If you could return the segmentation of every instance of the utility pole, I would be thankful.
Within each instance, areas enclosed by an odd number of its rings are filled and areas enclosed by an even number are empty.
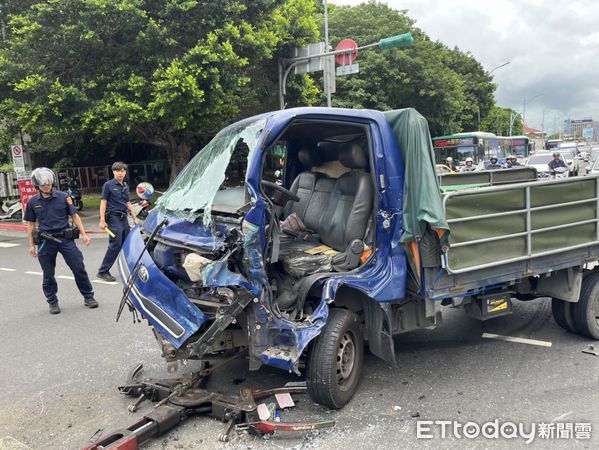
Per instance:
[[[327,0],[323,0],[324,10],[324,32],[325,48],[325,52],[329,52],[331,49],[329,43],[328,21],[328,17]],[[324,69],[324,76],[325,78],[324,83],[327,107],[331,107],[331,89],[330,70]]]

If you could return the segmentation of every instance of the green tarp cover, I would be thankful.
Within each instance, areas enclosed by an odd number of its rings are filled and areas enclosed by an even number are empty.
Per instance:
[[[428,223],[435,228],[449,229],[445,216],[437,178],[434,154],[428,124],[425,118],[412,108],[383,112],[399,145],[401,156],[405,166],[405,174],[403,192],[403,222],[405,231],[401,238],[401,242],[411,241],[424,235]]]

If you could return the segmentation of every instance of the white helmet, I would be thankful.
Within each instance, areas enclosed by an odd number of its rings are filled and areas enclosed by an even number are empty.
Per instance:
[[[55,176],[52,170],[48,168],[44,167],[34,169],[31,175],[32,184],[36,187],[49,184],[53,185],[55,182]]]
[[[446,158],[446,161],[451,162],[453,161],[453,158],[449,156],[449,157]]]
[[[465,160],[466,163],[471,162],[473,162],[473,158],[471,157],[467,157]]]

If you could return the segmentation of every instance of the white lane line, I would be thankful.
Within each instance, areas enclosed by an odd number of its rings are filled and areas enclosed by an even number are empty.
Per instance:
[[[109,282],[101,280],[95,279],[91,281],[94,283],[97,283],[111,285],[116,285],[119,283],[117,282]]]
[[[564,418],[573,413],[573,411],[572,411],[565,413],[551,420],[551,423],[553,423]]]
[[[56,277],[58,278],[72,280],[74,280],[74,277],[72,276],[68,276],[60,275]]]
[[[38,275],[43,275],[43,273],[42,272],[26,271],[25,274]]]
[[[18,269],[8,268],[0,267],[0,271],[13,272],[17,270]]]
[[[546,347],[552,347],[552,342],[530,339],[500,335],[487,333],[483,333],[482,337],[485,338],[500,340],[509,342],[513,342]]]
[[[0,242],[0,248],[8,248],[15,247],[21,245],[21,244],[16,243],[12,243]]]

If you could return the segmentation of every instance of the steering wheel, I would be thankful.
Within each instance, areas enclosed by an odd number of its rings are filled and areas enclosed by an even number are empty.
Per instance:
[[[266,180],[262,180],[261,183],[264,187],[272,189],[280,193],[284,198],[280,200],[285,200],[284,204],[289,200],[296,202],[300,201],[299,197],[287,189],[275,183]]]

